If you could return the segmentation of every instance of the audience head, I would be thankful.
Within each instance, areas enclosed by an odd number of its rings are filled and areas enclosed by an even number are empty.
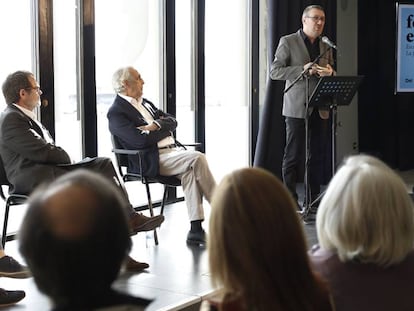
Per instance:
[[[322,248],[336,252],[342,261],[356,261],[364,263],[373,263],[380,266],[388,266],[400,262],[412,250],[414,242],[414,224],[413,205],[403,181],[395,172],[380,160],[368,155],[357,155],[348,158],[332,179],[320,204],[317,216],[317,235]]]
[[[297,215],[295,202],[283,184],[272,174],[262,169],[256,168],[243,168],[235,171],[225,176],[215,191],[211,204],[211,209],[208,248],[209,252],[210,268],[213,284],[222,287],[225,295],[234,295],[243,297],[248,307],[255,306],[255,310],[271,310],[282,309],[287,306],[296,306],[298,310],[308,310],[309,300],[307,296],[321,289],[310,269],[307,254],[307,249],[301,224]]]
[[[137,99],[141,98],[143,94],[143,87],[144,81],[139,72],[135,68],[131,67],[125,67],[117,70],[113,75],[112,81],[114,90],[117,93],[131,97]]]
[[[37,188],[29,200],[27,213],[24,218],[20,232],[20,250],[28,265],[40,290],[50,297],[56,304],[60,304],[79,302],[110,289],[112,282],[116,279],[123,261],[131,248],[131,244],[124,199],[112,183],[101,176],[95,173],[80,169],[66,174],[56,180],[48,187]]]
[[[6,103],[7,104],[18,103],[21,97],[21,92],[24,91],[28,92],[33,90],[33,87],[35,87],[35,79],[32,73],[27,71],[16,71],[16,72],[9,74],[4,82],[2,86],[2,90]]]

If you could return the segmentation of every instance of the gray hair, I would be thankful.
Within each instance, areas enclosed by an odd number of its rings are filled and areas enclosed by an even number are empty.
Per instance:
[[[116,93],[120,93],[124,95],[125,91],[124,81],[126,81],[130,80],[131,76],[131,70],[134,68],[129,66],[130,67],[124,67],[119,69],[113,74],[112,81],[113,88]]]
[[[338,171],[331,181],[319,207],[316,221],[317,233],[320,245],[325,249],[335,251],[343,262],[353,260],[365,263],[372,263],[382,266],[389,266],[401,262],[413,248],[414,242],[414,214],[412,201],[409,196],[404,182],[395,172],[379,159],[366,155],[350,156]]]

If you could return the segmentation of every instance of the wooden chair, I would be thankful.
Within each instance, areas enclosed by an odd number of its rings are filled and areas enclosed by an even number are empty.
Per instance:
[[[26,203],[28,196],[19,194],[8,194],[7,196],[3,190],[4,185],[9,191],[10,184],[7,177],[2,159],[0,157],[0,196],[5,202],[5,208],[3,222],[3,231],[2,229],[1,243],[4,250],[6,241],[14,240],[17,234],[13,233],[7,234],[7,231],[9,215],[10,207],[16,205],[21,205]]]
[[[162,215],[164,211],[164,207],[166,202],[168,190],[169,187],[177,187],[182,185],[180,179],[175,176],[165,176],[159,175],[155,177],[149,177],[141,174],[133,173],[129,173],[128,170],[129,163],[128,160],[128,156],[132,156],[136,158],[137,163],[139,163],[140,170],[142,173],[142,160],[147,150],[134,150],[126,149],[122,148],[118,138],[112,134],[111,137],[113,147],[112,151],[115,153],[116,164],[118,168],[119,173],[122,178],[124,182],[133,181],[141,181],[141,183],[145,185],[148,203],[148,207],[151,217],[154,216],[153,208],[153,204],[149,185],[152,183],[158,183],[164,185],[164,189],[163,196],[161,204],[161,209],[160,214]],[[156,229],[154,231],[154,240],[156,245],[158,245],[158,239]]]

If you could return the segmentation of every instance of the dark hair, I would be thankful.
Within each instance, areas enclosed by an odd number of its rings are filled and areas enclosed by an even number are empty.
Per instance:
[[[303,12],[302,16],[305,16],[309,11],[313,9],[317,9],[323,11],[323,12],[325,11],[323,7],[321,5],[317,5],[313,4],[314,5],[310,5],[305,8]]]
[[[39,289],[50,297],[57,304],[71,303],[71,305],[82,304],[91,297],[109,289],[119,273],[121,265],[131,248],[131,242],[126,212],[124,208],[125,200],[112,183],[98,174],[79,169],[60,177],[47,188],[43,187],[37,189],[30,198],[28,205],[28,210],[24,218],[20,232],[20,251],[24,257]],[[75,236],[65,236],[56,231],[56,223],[50,215],[52,209],[59,209],[65,204],[69,206],[75,206],[71,197],[67,197],[53,205],[51,197],[63,189],[76,189],[87,197],[88,207],[84,211],[88,213],[86,230],[81,235]]]
[[[4,82],[3,81],[2,90],[5,100],[7,104],[17,103],[20,99],[20,89],[27,89],[32,87],[29,78],[33,76],[32,72],[24,71],[16,71],[16,72],[9,74]]]

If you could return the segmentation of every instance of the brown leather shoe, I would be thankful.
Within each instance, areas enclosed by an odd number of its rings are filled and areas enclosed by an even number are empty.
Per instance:
[[[130,220],[129,220],[131,231],[136,232],[140,232],[153,230],[161,225],[161,224],[164,220],[164,216],[163,215],[159,215],[152,217],[147,217],[140,213],[135,213],[130,216]]]
[[[132,257],[128,256],[125,261],[124,264],[125,270],[131,272],[140,272],[144,270],[145,269],[149,268],[149,266],[147,263],[139,262],[133,259]]]

